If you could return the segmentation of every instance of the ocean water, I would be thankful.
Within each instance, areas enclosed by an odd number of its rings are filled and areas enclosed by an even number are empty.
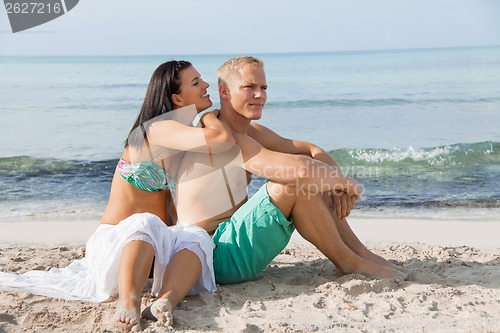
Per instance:
[[[293,54],[259,54],[265,62],[268,85],[268,100],[261,123],[284,136],[313,142],[328,150],[339,162],[345,172],[361,181],[366,190],[354,214],[372,216],[376,215],[462,217],[500,221],[500,47]],[[106,204],[113,172],[123,148],[123,142],[140,108],[151,73],[160,63],[172,59],[190,60],[211,85],[209,91],[217,108],[216,69],[232,55],[181,56],[87,57],[0,57],[0,114],[2,121],[0,136],[0,220],[5,221],[24,216],[70,216],[100,215]],[[251,192],[263,181],[256,178],[250,188]]]

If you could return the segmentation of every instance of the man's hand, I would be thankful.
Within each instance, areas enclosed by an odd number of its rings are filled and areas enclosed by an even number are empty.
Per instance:
[[[340,191],[330,191],[331,201],[330,199],[331,204],[329,205],[332,212],[333,213],[338,216],[341,220],[346,218],[350,214],[351,210],[355,207],[356,201],[360,198],[355,195],[350,195],[344,192]]]

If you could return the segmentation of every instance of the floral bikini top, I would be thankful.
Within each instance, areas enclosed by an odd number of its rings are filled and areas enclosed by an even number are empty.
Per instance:
[[[118,163],[118,169],[122,178],[139,189],[150,192],[158,192],[169,188],[173,193],[175,190],[175,179],[169,176],[166,170],[151,161],[141,162],[130,162],[120,159]]]
[[[149,192],[159,192],[168,189],[173,193],[175,190],[175,178],[171,177],[165,169],[164,161],[161,160],[162,167],[153,162],[160,156],[153,158],[148,140],[143,127],[145,142],[152,161],[136,162],[131,162],[121,159],[118,161],[118,170],[122,178],[137,188]]]

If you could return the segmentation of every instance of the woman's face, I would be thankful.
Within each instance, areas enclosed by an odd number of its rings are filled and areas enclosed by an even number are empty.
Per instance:
[[[185,69],[180,72],[181,84],[180,89],[180,93],[172,95],[172,100],[176,108],[182,107],[195,104],[198,113],[212,106],[212,101],[210,100],[210,96],[207,91],[209,84],[202,80],[200,73],[192,66]]]

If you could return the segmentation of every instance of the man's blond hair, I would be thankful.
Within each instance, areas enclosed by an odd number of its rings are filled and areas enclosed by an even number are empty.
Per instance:
[[[250,56],[239,56],[241,57],[236,57],[228,60],[219,68],[217,73],[218,77],[218,85],[226,84],[230,81],[230,77],[246,66],[249,65],[257,66],[263,68],[265,63],[260,59]]]

